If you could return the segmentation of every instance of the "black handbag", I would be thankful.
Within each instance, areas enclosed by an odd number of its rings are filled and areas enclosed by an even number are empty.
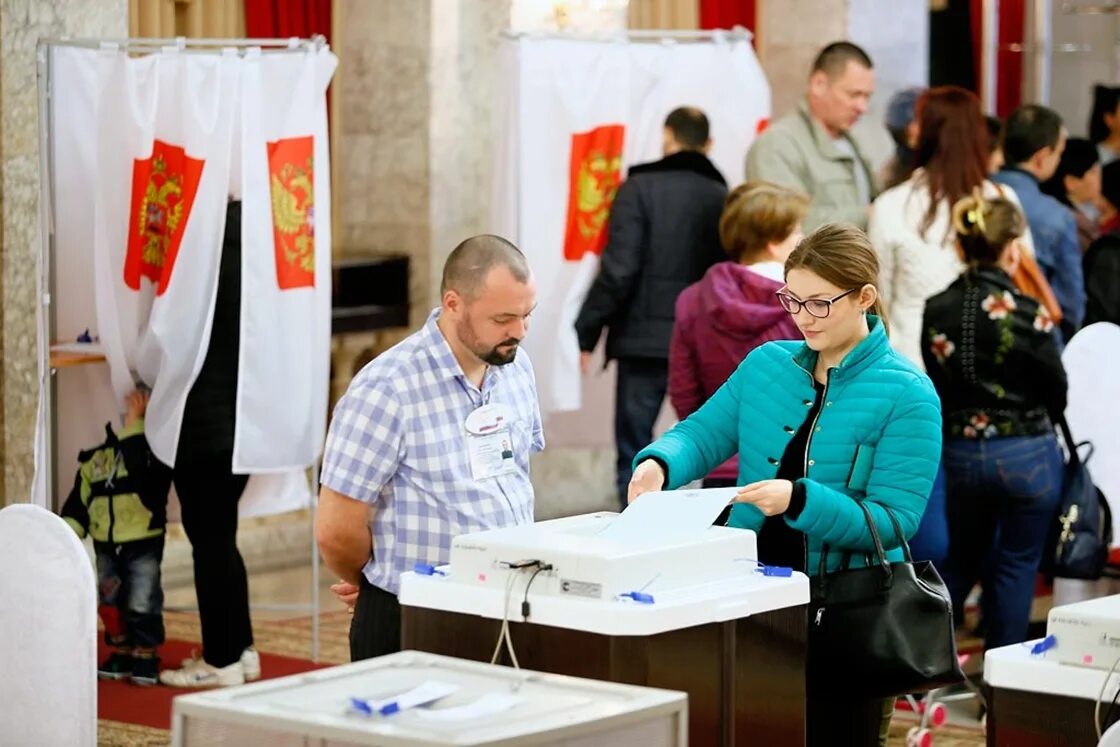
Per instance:
[[[819,574],[811,580],[809,631],[808,686],[811,695],[846,695],[873,698],[921,692],[964,680],[957,653],[949,591],[930,561],[914,562],[900,527],[891,510],[885,509],[906,557],[904,562],[888,563],[875,523],[866,505],[857,501],[864,513],[875,547],[875,557],[869,557],[867,567],[849,568],[851,552],[845,552],[840,570],[826,574],[827,546],[822,549]]]
[[[1093,453],[1091,442],[1075,442],[1065,418],[1061,417],[1057,421],[1067,448],[1068,455],[1063,474],[1062,495],[1057,515],[1051,526],[1040,569],[1046,576],[1072,579],[1095,580],[1104,574],[1113,537],[1112,517],[1110,507],[1106,498],[1093,482],[1086,466]],[[1086,456],[1082,459],[1080,451],[1084,447],[1088,447]]]

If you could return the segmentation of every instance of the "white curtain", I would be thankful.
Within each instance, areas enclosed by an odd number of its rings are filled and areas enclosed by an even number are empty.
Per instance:
[[[51,49],[53,205],[55,216],[55,315],[59,341],[73,341],[85,328],[99,338],[109,365],[69,368],[58,372],[56,489],[63,494],[73,479],[77,452],[101,441],[106,421],[119,421],[123,397],[141,381],[153,387],[145,428],[154,453],[165,462],[174,463],[186,397],[203,362],[210,333],[228,199],[238,197],[262,220],[242,232],[242,342],[239,396],[237,435],[241,456],[234,471],[253,474],[239,508],[243,516],[274,513],[308,505],[311,495],[306,469],[316,461],[322,444],[328,397],[330,314],[330,204],[325,91],[337,62],[329,50],[200,54],[167,51],[135,58],[108,44],[99,51],[61,47]],[[293,161],[290,148],[269,159],[269,142],[308,137],[314,158],[313,199],[299,203],[306,221],[295,229],[315,242],[300,285],[270,295],[257,290],[278,287],[281,250],[296,247],[275,229],[270,166]],[[298,192],[298,174],[275,167],[281,190]],[[310,71],[304,85],[274,83],[302,65]],[[262,76],[275,82],[266,89],[259,84]]]
[[[242,226],[243,297],[251,301],[242,304],[240,370],[234,456],[236,472],[276,472],[309,466],[319,455],[324,439],[329,387],[331,268],[329,165],[325,92],[337,64],[334,55],[310,50],[302,53],[272,55],[250,54],[246,59],[241,138],[243,203]]]
[[[600,393],[584,391],[578,365],[579,351],[573,323],[598,266],[598,254],[570,238],[569,217],[602,227],[614,186],[630,165],[660,159],[664,117],[677,106],[698,106],[709,116],[713,145],[711,159],[732,185],[738,181],[745,155],[761,121],[770,116],[770,88],[748,41],[717,34],[709,41],[652,43],[529,37],[505,40],[500,110],[502,120],[495,163],[494,229],[523,248],[538,279],[538,308],[525,344],[535,363],[543,413],[548,414],[579,410],[586,400],[601,401]],[[581,413],[582,432],[589,434],[608,432],[609,408]],[[608,379],[598,379],[598,387],[606,386]],[[620,135],[621,151],[613,150]]]

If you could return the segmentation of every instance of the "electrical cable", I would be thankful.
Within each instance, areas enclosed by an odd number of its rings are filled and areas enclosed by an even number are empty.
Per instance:
[[[512,587],[517,574],[516,571],[521,570],[511,568],[507,576],[505,591],[505,602],[503,610],[503,618],[495,648],[490,661],[491,664],[496,664],[505,638],[508,630],[508,622],[509,614],[508,610]]]
[[[530,615],[530,609],[528,601],[528,597],[529,591],[533,582],[539,573],[552,570],[553,566],[549,564],[539,564],[530,577],[525,588],[521,608],[522,622],[527,621]]]

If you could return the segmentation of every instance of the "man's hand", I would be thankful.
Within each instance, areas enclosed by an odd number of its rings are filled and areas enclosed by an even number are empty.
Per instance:
[[[330,586],[330,590],[347,608],[352,614],[359,594],[359,588],[353,584],[340,579],[339,582]]]
[[[132,425],[144,417],[149,399],[149,394],[140,390],[136,390],[129,394],[125,399],[126,411],[124,422],[125,426],[127,427]]]
[[[580,356],[580,370],[582,375],[587,375],[590,373],[592,360],[592,352],[581,351]]]
[[[641,462],[634,471],[628,487],[627,502],[632,503],[642,494],[661,490],[664,485],[666,477],[664,470],[656,461],[647,459]]]
[[[792,497],[793,483],[788,480],[763,480],[743,487],[737,494],[735,498],[736,502],[747,503],[755,505],[767,516],[772,516],[784,513],[788,508]]]

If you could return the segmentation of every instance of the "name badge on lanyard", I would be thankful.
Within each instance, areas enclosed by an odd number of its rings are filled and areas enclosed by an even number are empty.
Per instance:
[[[475,480],[487,479],[515,472],[517,467],[514,455],[511,433],[512,411],[504,404],[486,404],[476,409],[467,416],[465,423],[465,434],[472,475]]]

